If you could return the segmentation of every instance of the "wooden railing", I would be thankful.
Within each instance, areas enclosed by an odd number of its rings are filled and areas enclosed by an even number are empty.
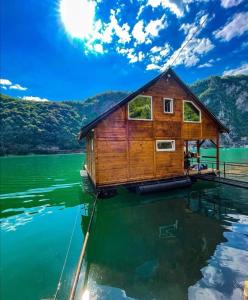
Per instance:
[[[213,158],[210,156],[202,156],[199,161],[199,164],[207,164],[208,168],[217,173],[219,177],[234,179],[242,181],[248,182],[248,163],[226,162],[221,161],[218,163],[216,161],[204,159],[201,158]],[[194,164],[198,164],[198,161],[197,163],[194,159],[191,161],[191,165]],[[217,164],[220,164],[219,165],[219,169],[218,171]],[[202,170],[197,171],[200,173],[201,171]]]

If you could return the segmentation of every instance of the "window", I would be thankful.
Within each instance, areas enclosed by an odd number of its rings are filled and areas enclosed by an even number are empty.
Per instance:
[[[183,106],[184,104],[184,121],[187,122],[201,122],[201,112],[199,108],[191,101],[186,101],[185,99]]]
[[[164,113],[173,113],[173,99],[167,98],[165,98],[164,101]]]
[[[140,95],[136,97],[128,103],[128,118],[132,120],[152,120],[152,97],[150,96],[146,96]]]
[[[175,140],[157,140],[156,143],[156,150],[159,151],[175,151]]]

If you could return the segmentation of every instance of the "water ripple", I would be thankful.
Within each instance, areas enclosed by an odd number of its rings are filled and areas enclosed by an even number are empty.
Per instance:
[[[58,189],[64,189],[72,187],[78,185],[80,185],[80,183],[76,182],[78,183],[60,184],[53,185],[49,187],[31,189],[25,190],[27,191],[2,194],[0,196],[0,200],[2,199],[21,198],[31,197],[35,194],[46,193],[57,190]],[[44,195],[39,195],[42,196]]]

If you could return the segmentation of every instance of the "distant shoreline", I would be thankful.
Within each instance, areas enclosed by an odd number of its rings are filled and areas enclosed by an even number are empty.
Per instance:
[[[24,153],[13,153],[1,154],[0,157],[17,156],[23,156],[40,155],[48,155],[65,154],[77,154],[82,153],[86,150],[82,147],[82,149],[72,150],[66,150],[48,151],[36,151]]]
[[[36,151],[25,153],[15,153],[1,154],[0,157],[20,156],[24,156],[41,155],[50,155],[69,154],[76,154],[85,153],[85,149],[83,146],[81,149],[71,150],[59,150],[37,151],[36,153]],[[248,149],[248,147],[246,146],[223,146],[219,148],[224,150],[227,149]],[[216,149],[212,147],[208,148],[201,148],[204,149]]]

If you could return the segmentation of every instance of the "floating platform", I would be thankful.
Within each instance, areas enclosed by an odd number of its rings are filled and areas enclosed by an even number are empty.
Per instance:
[[[224,184],[233,186],[243,188],[248,189],[248,182],[232,179],[221,177],[211,174],[197,174],[193,176],[195,177],[193,178],[209,181],[211,181]]]
[[[197,181],[198,179],[220,183],[237,187],[248,189],[248,182],[232,179],[221,177],[219,172],[215,169],[210,168],[199,171],[197,170],[189,170],[189,172],[185,171],[185,175],[183,176],[171,178],[155,180],[147,181],[139,181],[131,183],[126,183],[111,185],[107,185],[95,187],[93,182],[86,169],[80,171],[80,174],[83,179],[88,178],[92,185],[93,192],[98,193],[99,198],[111,197],[115,195],[118,187],[124,187],[128,189],[136,192],[140,194],[145,194],[149,193],[167,191],[172,189],[185,188],[191,186],[193,182]]]
[[[172,179],[169,179],[156,182],[149,183],[145,183],[141,184],[136,187],[136,191],[140,194],[144,194],[148,193],[164,191],[179,188],[183,188],[191,186],[192,182],[190,178],[191,177],[186,176],[185,177]]]

